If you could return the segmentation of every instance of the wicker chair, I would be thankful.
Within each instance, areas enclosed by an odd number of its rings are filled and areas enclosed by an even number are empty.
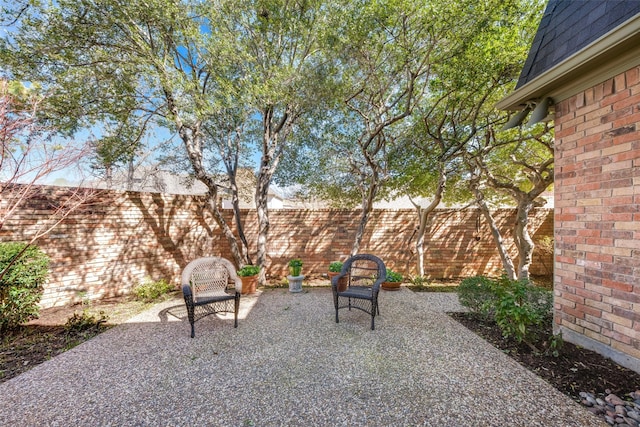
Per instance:
[[[371,330],[375,330],[375,316],[379,313],[378,300],[378,296],[381,284],[386,280],[386,268],[382,260],[373,255],[365,254],[359,254],[349,258],[344,262],[340,274],[332,278],[332,287],[335,309],[336,323],[339,323],[338,310],[344,308],[355,308],[366,312],[371,315]],[[338,286],[342,278],[346,278],[347,285],[345,290],[340,290]]]
[[[218,257],[205,257],[191,261],[184,269],[182,275],[182,289],[191,328],[191,337],[195,337],[194,323],[207,315],[224,312],[234,312],[234,328],[238,323],[238,314],[242,284],[236,273],[234,265],[226,259]],[[234,284],[233,292],[226,292],[230,282]]]

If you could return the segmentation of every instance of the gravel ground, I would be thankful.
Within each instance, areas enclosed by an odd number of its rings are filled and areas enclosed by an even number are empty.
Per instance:
[[[269,290],[242,298],[239,327],[234,330],[232,317],[209,317],[196,323],[196,338],[191,340],[183,302],[179,299],[168,301],[31,370],[0,385],[0,425],[41,426],[183,426],[416,426],[603,426],[602,421],[446,315],[445,311],[460,310],[456,294],[414,293],[406,289],[396,292],[380,292],[381,316],[376,319],[376,331],[369,330],[369,316],[359,311],[340,310],[341,323],[335,324],[331,289],[323,288],[292,294],[284,289]]]

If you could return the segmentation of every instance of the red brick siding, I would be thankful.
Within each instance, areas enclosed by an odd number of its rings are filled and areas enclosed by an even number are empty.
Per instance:
[[[155,280],[163,278],[179,284],[181,268],[196,257],[206,255],[222,256],[232,259],[228,243],[205,208],[206,201],[200,197],[128,192],[104,192],[89,206],[72,214],[52,233],[37,242],[51,258],[51,276],[42,301],[44,307],[67,304],[85,297],[98,298],[124,293],[147,276]],[[267,274],[272,277],[280,277],[286,274],[286,263],[293,257],[303,258],[305,275],[320,275],[326,273],[329,261],[345,259],[349,253],[359,219],[359,211],[333,210],[271,210],[270,215],[270,230]],[[476,229],[477,209],[463,211],[443,210],[437,212],[432,223],[425,260],[426,273],[432,278],[468,276],[478,274],[497,274],[502,267],[485,219],[481,221],[479,234]],[[374,253],[383,258],[389,267],[406,275],[415,275],[415,213],[411,210],[379,210],[372,213],[362,246],[362,252]],[[31,225],[45,221],[56,201],[64,199],[69,193],[66,189],[43,187],[39,197],[17,212],[0,230],[0,240],[5,241],[28,239]],[[553,234],[553,213],[546,209],[537,209],[532,217],[534,242]],[[533,274],[547,275],[551,273],[552,256],[537,250],[534,254]],[[514,220],[514,210],[500,210],[495,215],[508,240]],[[243,211],[249,241],[254,243],[257,226],[254,211]],[[226,219],[233,224],[231,211],[225,211]]]
[[[576,332],[632,357],[640,359],[640,225],[640,94],[639,67],[630,70],[561,102],[556,107],[555,245],[555,317],[556,327],[563,327]]]

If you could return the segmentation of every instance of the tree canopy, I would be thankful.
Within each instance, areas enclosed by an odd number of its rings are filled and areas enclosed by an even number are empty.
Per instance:
[[[471,175],[463,160],[479,153],[493,156],[477,164],[489,184],[492,164],[499,168],[515,151],[503,148],[497,130],[507,117],[492,106],[513,87],[542,11],[543,0],[207,0],[203,1],[147,0],[143,3],[118,0],[40,1],[20,0],[2,8],[1,24],[11,29],[0,40],[1,77],[40,86],[47,95],[39,119],[67,137],[90,128],[94,134],[94,159],[105,171],[132,162],[142,149],[165,152],[163,158],[206,184],[213,216],[229,241],[238,265],[252,262],[251,245],[244,237],[239,215],[240,243],[217,206],[220,190],[231,194],[238,214],[236,176],[240,167],[250,164],[252,153],[259,152],[254,195],[259,226],[255,257],[259,265],[265,264],[269,227],[267,196],[271,182],[295,185],[345,206],[360,206],[362,215],[352,251],[357,252],[374,201],[401,194],[458,200],[471,199],[472,191],[445,191],[447,182],[463,181]],[[145,146],[158,128],[176,136],[177,145]],[[478,142],[487,136],[497,143],[490,149],[479,149]],[[492,174],[517,177],[519,173],[513,168]]]

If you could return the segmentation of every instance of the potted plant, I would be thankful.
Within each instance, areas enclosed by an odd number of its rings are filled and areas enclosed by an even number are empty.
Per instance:
[[[300,258],[291,259],[288,263],[290,274],[287,278],[289,282],[289,288],[290,292],[302,292],[302,282],[304,277],[301,273],[303,263]]]
[[[386,281],[382,283],[382,289],[395,291],[400,289],[400,286],[403,280],[403,276],[399,273],[393,271],[387,268],[386,273]]]
[[[336,273],[340,273],[341,269],[342,269],[343,263],[339,261],[334,261],[329,264],[329,273],[335,273],[329,277],[332,277],[338,274],[334,274]]]
[[[256,287],[258,279],[258,275],[260,271],[260,267],[255,265],[246,265],[237,271],[238,276],[239,276],[242,283],[242,294],[252,294],[256,292]]]
[[[339,261],[334,261],[329,264],[329,269],[328,276],[331,281],[335,276],[339,275],[342,269],[343,263]],[[339,280],[338,287],[338,292],[342,292],[346,290],[348,283],[347,277],[345,276]]]
[[[296,258],[291,260],[290,260],[288,264],[291,277],[292,276],[300,276],[303,264],[303,263],[300,258]]]

